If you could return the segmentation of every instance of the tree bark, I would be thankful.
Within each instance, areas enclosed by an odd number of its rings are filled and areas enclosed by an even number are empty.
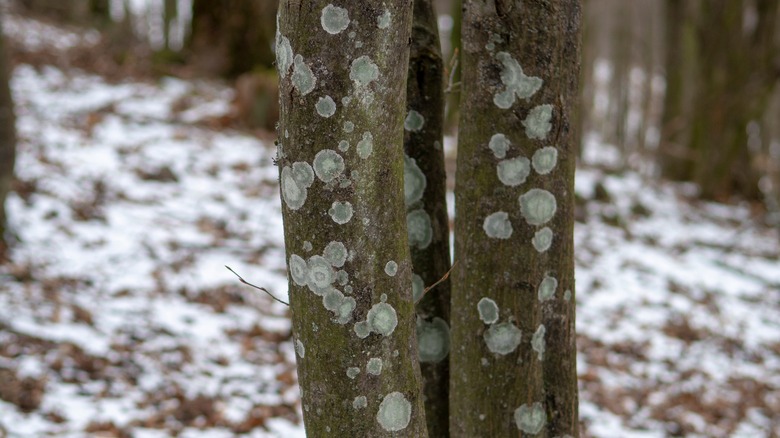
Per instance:
[[[7,220],[5,206],[5,200],[11,189],[14,172],[16,141],[15,119],[13,102],[9,84],[10,74],[10,67],[6,50],[5,39],[2,32],[2,27],[0,24],[0,262],[5,258],[7,247],[5,239],[7,230]],[[0,23],[2,18],[0,13]]]
[[[465,1],[463,35],[463,87],[456,186],[455,254],[459,264],[454,269],[452,309],[452,343],[457,353],[451,356],[450,431],[453,436],[578,436],[573,245],[574,174],[576,157],[576,112],[580,58],[580,2],[576,0],[548,1],[474,0]]]
[[[191,32],[188,44],[189,52],[197,68],[205,73],[231,77],[235,77],[259,67],[272,68],[274,57],[272,46],[274,31],[274,12],[277,8],[277,0],[193,0]]]
[[[290,275],[289,288],[305,426],[308,436],[392,436],[427,437],[415,332],[415,313],[411,290],[412,266],[406,234],[406,210],[402,194],[404,183],[403,129],[412,7],[409,0],[387,0],[379,4],[343,1],[344,9],[325,0],[283,0],[280,4],[276,50],[280,81],[279,162],[286,251]]]
[[[424,285],[433,285],[450,270],[449,222],[446,204],[446,179],[443,149],[444,102],[443,89],[443,63],[436,16],[431,0],[415,0],[407,88],[407,116],[405,120],[405,199],[408,215],[427,215],[430,221],[430,242],[417,240],[410,245],[414,273],[413,292],[422,293]],[[420,348],[419,356],[423,377],[427,426],[430,437],[447,437],[449,417],[448,402],[449,368],[449,316],[450,282],[446,280],[427,293],[417,304],[417,335]]]

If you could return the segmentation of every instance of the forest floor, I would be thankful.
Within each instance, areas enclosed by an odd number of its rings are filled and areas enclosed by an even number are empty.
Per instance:
[[[224,265],[286,299],[285,258],[273,142],[224,127],[221,121],[230,111],[231,89],[214,83],[173,79],[117,83],[85,72],[53,66],[19,64],[14,70],[12,86],[18,114],[19,151],[15,189],[8,202],[12,230],[17,237],[10,263],[0,266],[0,436],[227,437],[242,433],[258,437],[304,437],[287,308],[240,284]],[[576,230],[578,364],[583,436],[603,437],[726,436],[779,436],[780,432],[780,250],[777,231],[766,228],[748,204],[725,205],[696,201],[693,187],[660,183],[632,171],[609,171],[614,150],[591,138],[576,179],[578,207]],[[7,34],[21,46],[68,41],[57,29],[26,31],[30,24],[17,20],[5,24]],[[455,141],[449,138],[445,146],[452,159]]]

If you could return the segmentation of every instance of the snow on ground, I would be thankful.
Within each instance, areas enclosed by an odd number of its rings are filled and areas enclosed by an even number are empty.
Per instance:
[[[166,78],[156,83],[111,83],[83,73],[20,65],[12,77],[20,137],[16,191],[8,200],[11,224],[18,238],[11,264],[0,267],[0,436],[36,437],[41,436],[225,437],[247,432],[250,436],[303,437],[287,308],[239,284],[223,264],[286,299],[282,229],[273,146],[242,133],[216,129],[209,120],[227,111],[230,92],[218,86]],[[757,224],[747,205],[728,206],[691,201],[688,187],[657,183],[630,172],[615,173],[587,158],[609,156],[609,149],[591,141],[577,176],[578,222],[575,230],[582,435],[602,437],[727,436],[780,436],[780,254],[777,234]]]

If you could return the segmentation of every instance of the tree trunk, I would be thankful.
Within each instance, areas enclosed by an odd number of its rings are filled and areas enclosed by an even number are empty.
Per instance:
[[[576,118],[580,53],[580,4],[579,0],[472,1],[465,1],[464,18],[463,85],[456,187],[455,253],[458,264],[454,269],[452,309],[452,343],[457,353],[451,356],[450,431],[455,437],[494,436],[578,436],[573,245],[574,174],[576,157]]]
[[[271,68],[274,59],[272,48],[274,29],[274,12],[277,8],[277,0],[193,0],[191,32],[188,45],[194,65],[204,73],[223,76],[234,77],[258,67]]]
[[[305,426],[308,436],[372,437],[387,436],[427,437],[415,329],[415,311],[412,296],[412,267],[407,239],[404,194],[403,121],[406,114],[405,91],[413,4],[405,0],[387,0],[379,4],[345,2],[352,7],[344,9],[324,0],[284,0],[280,5],[276,50],[280,79],[281,111],[278,158],[280,170],[286,251],[290,272],[289,291]]]
[[[2,32],[2,28],[0,24],[0,262],[5,258],[7,249],[6,240],[6,228],[7,220],[5,206],[5,199],[11,188],[14,172],[16,141],[15,118],[12,97],[9,84],[10,68],[6,51],[5,40]],[[2,18],[0,13],[0,23]]]
[[[443,64],[436,17],[431,0],[415,0],[407,88],[407,115],[405,121],[405,201],[409,218],[423,218],[425,229],[421,239],[415,237],[409,244],[413,265],[413,292],[422,294],[424,285],[432,285],[450,270],[449,233],[449,222],[446,205],[446,176],[442,143],[444,106],[443,85]],[[444,281],[429,292],[417,305],[417,335],[424,388],[427,428],[430,437],[448,437],[449,333],[449,316],[450,282]]]

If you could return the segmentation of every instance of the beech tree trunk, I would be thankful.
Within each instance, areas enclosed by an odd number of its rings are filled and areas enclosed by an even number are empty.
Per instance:
[[[406,82],[413,4],[406,0],[386,0],[382,3],[342,2],[343,8],[325,0],[284,0],[280,2],[276,50],[280,81],[279,167],[293,330],[307,436],[365,437],[427,437],[415,329],[415,310],[412,295],[412,266],[407,239],[404,197],[403,125],[406,114]]]
[[[405,121],[405,199],[408,217],[413,221],[421,219],[426,227],[421,239],[414,235],[409,245],[413,264],[413,295],[422,294],[424,286],[433,285],[450,270],[449,222],[446,204],[446,179],[443,149],[444,102],[443,89],[443,64],[436,17],[431,0],[415,0],[407,88],[407,115]],[[449,333],[449,316],[450,282],[446,280],[427,293],[417,304],[417,336],[420,350],[419,355],[424,385],[425,404],[428,432],[431,437],[448,437]]]
[[[5,206],[5,199],[11,188],[14,172],[16,141],[15,118],[12,97],[9,84],[10,74],[10,68],[6,51],[5,39],[2,32],[2,27],[0,24],[0,262],[6,257],[7,246],[5,241],[7,220]],[[2,18],[0,13],[0,23]]]
[[[469,0],[464,2],[462,92],[456,188],[455,254],[459,264],[454,269],[451,323],[452,341],[450,399],[450,433],[456,437],[578,436],[578,404],[576,366],[573,243],[574,176],[577,144],[575,112],[578,100],[581,7],[579,0],[546,1],[542,0]]]

